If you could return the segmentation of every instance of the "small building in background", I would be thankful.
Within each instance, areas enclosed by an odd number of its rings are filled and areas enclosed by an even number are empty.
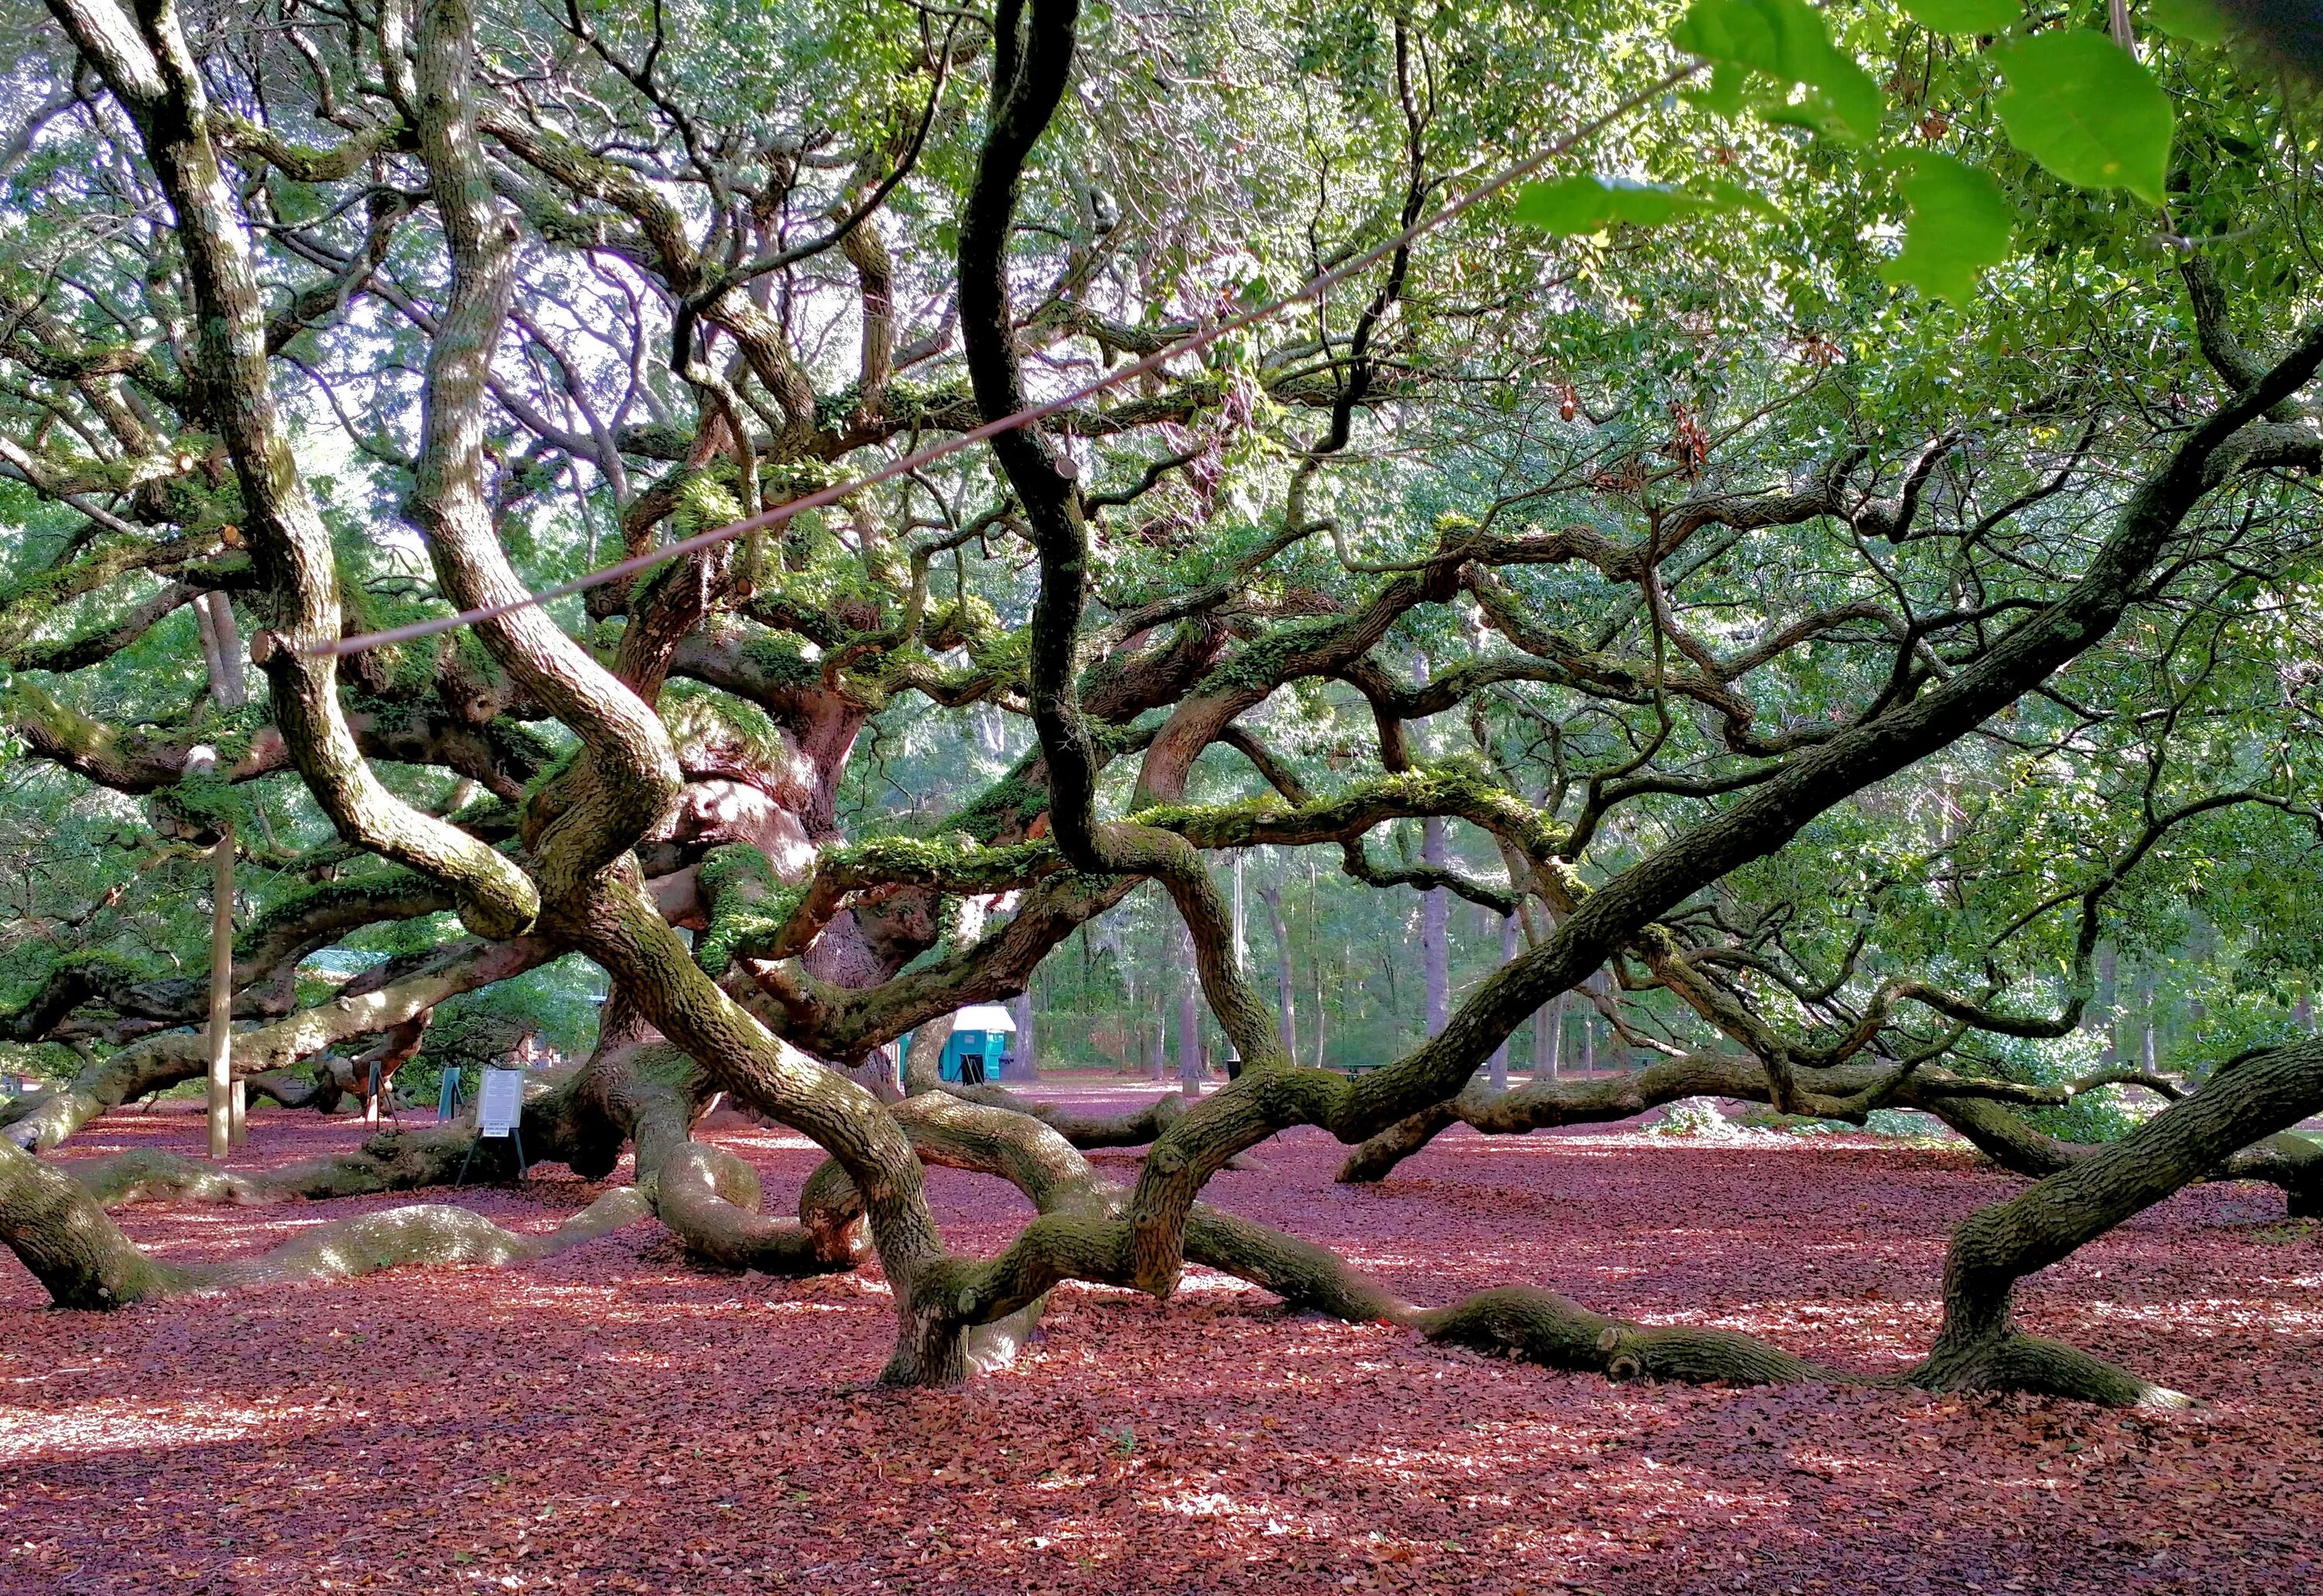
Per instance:
[[[998,1083],[1005,1079],[1015,1058],[1015,1023],[1005,1007],[998,1004],[974,1004],[960,1009],[955,1015],[953,1030],[941,1055],[940,1069],[943,1080],[971,1085]]]

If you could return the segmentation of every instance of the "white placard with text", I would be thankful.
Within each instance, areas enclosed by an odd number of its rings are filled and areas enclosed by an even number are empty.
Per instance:
[[[479,1135],[486,1137],[503,1137],[518,1127],[521,1115],[525,1074],[524,1070],[487,1068],[482,1070],[479,1099]]]

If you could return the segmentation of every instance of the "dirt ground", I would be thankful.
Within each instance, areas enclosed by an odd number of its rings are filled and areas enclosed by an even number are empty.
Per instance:
[[[2184,1193],[2027,1286],[2025,1320],[2205,1400],[2193,1413],[2126,1416],[2063,1402],[1823,1387],[1744,1390],[1613,1385],[1432,1347],[1402,1331],[1290,1316],[1267,1294],[1198,1272],[1167,1307],[1111,1289],[1064,1288],[1018,1367],[960,1392],[895,1394],[872,1388],[893,1323],[877,1274],[801,1282],[696,1273],[649,1223],[534,1267],[400,1271],[344,1285],[276,1288],[98,1316],[55,1313],[14,1261],[0,1263],[0,1591],[1077,1591],[1460,1590],[1484,1592],[2311,1592],[2323,1589],[2323,1242],[2266,1188],[2217,1185]],[[1904,1368],[1927,1345],[1948,1225],[2018,1186],[1960,1152],[1832,1137],[1690,1143],[1623,1132],[1489,1141],[1461,1130],[1371,1190],[1331,1184],[1340,1149],[1317,1132],[1291,1133],[1212,1186],[1217,1203],[1340,1249],[1421,1302],[1493,1283],[1538,1282],[1632,1317],[1728,1325],[1871,1374]],[[121,1215],[134,1239],[177,1258],[226,1256],[396,1198],[263,1209],[146,1206]],[[930,1188],[952,1247],[989,1252],[1031,1213],[1001,1182],[935,1170]],[[771,1206],[789,1203],[818,1157],[803,1139],[721,1114],[704,1132],[760,1166]],[[552,1166],[520,1188],[458,1195],[508,1225],[547,1229],[597,1191]],[[360,1139],[350,1123],[260,1113],[248,1161],[283,1162]],[[126,1113],[89,1127],[64,1157],[148,1144],[195,1151],[195,1117]],[[1097,1155],[1127,1179],[1134,1154]]]

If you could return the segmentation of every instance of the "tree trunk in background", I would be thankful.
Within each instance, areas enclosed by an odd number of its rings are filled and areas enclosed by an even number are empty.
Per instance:
[[[2215,930],[2206,919],[2198,914],[2193,917],[2186,952],[2205,974],[2217,953],[2218,944]],[[2198,1048],[2204,1043],[2208,1015],[2207,1004],[2198,997],[2190,997],[2185,1004],[2187,1024],[2181,1035]],[[2174,1045],[2179,1037],[2173,1035],[2173,1057],[2181,1050]]]
[[[1277,974],[1279,1027],[1285,1056],[1296,1061],[1298,1054],[1295,1016],[1294,975],[1286,922],[1281,915],[1280,887],[1260,886],[1256,891],[1266,908],[1277,954]]]
[[[1561,995],[1537,1012],[1534,1017],[1533,1049],[1533,1068],[1535,1078],[1561,1078],[1564,1020],[1566,1005],[1565,996]]]
[[[1580,1071],[1585,1076],[1593,1076],[1596,1073],[1595,1045],[1596,1017],[1593,1006],[1585,997],[1575,1005],[1579,1017]],[[1593,991],[1598,977],[1593,975],[1583,985]]]
[[[230,602],[223,591],[206,593],[201,601],[209,621],[211,644],[215,651],[216,672],[212,678],[214,693],[222,708],[239,709],[248,702],[243,647]]]
[[[1496,1093],[1505,1093],[1509,1087],[1510,1042],[1505,1037],[1491,1056],[1489,1078],[1491,1088]],[[1519,927],[1517,918],[1512,914],[1501,919],[1501,955],[1503,965],[1513,962],[1517,956],[1519,945]]]
[[[1193,955],[1189,945],[1182,949],[1187,976],[1180,989],[1178,1024],[1179,1078],[1181,1093],[1188,1097],[1198,1096],[1201,1076],[1200,1001],[1193,973]]]
[[[193,610],[207,680],[214,702],[221,708],[226,707],[220,698],[227,674],[212,610],[206,594],[197,599]]]
[[[1231,953],[1235,970],[1240,971],[1247,968],[1248,949],[1245,890],[1245,850],[1235,850],[1232,862],[1231,926]]]
[[[2098,949],[2098,980],[2094,1001],[2085,1021],[2086,1028],[2093,1030],[2102,1027],[2106,1034],[2100,1061],[2110,1065],[2117,1060],[2120,1054],[2118,1017],[2116,1012],[2117,993],[2117,951],[2109,942]]]
[[[1018,1027],[1016,1053],[1018,1069],[1024,1080],[1035,1080],[1039,1078],[1032,994],[1029,989],[1014,999],[1014,1017]]]
[[[1428,1037],[1441,1033],[1449,1019],[1448,934],[1448,892],[1438,886],[1423,893],[1422,940],[1426,982],[1426,1027]],[[1422,821],[1422,863],[1435,868],[1445,868],[1447,863],[1445,822],[1441,818],[1429,818]]]
[[[1168,1047],[1162,989],[1158,982],[1152,993],[1152,1012],[1150,1017],[1141,1021],[1141,1041],[1144,1050],[1151,1080],[1157,1084],[1165,1080]]]

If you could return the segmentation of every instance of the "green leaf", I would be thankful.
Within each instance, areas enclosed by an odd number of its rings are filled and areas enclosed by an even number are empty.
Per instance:
[[[1670,35],[1677,48],[1718,63],[1732,63],[1764,74],[1786,85],[1801,84],[1813,90],[1825,116],[1802,115],[1797,107],[1784,108],[1777,120],[1806,122],[1847,133],[1866,143],[1878,140],[1886,104],[1875,82],[1851,57],[1832,45],[1820,14],[1803,0],[1696,0]]]
[[[2044,33],[2015,44],[1998,57],[2008,88],[1995,104],[2011,142],[2061,179],[2095,191],[2122,187],[2153,205],[2162,202],[2174,115],[2168,95],[2145,68],[2103,34],[2085,30]]]
[[[2211,0],[2151,0],[2145,10],[2153,23],[2172,38],[2196,44],[2213,45],[2222,41],[2226,33],[2226,19]]]
[[[1556,235],[1586,234],[1622,223],[1651,226],[1693,212],[1717,207],[1716,201],[1673,188],[1648,185],[1624,179],[1582,175],[1549,182],[1527,183],[1520,189],[1514,212],[1515,220]]]
[[[1957,34],[1996,34],[2023,20],[2024,13],[2020,0],[1902,0],[1903,8],[1915,20],[1935,32]]]
[[[1966,306],[1975,295],[1978,271],[2007,258],[2013,218],[1998,184],[1989,172],[1939,152],[1923,151],[1913,156],[1914,171],[1899,184],[1910,208],[1904,252],[1879,270],[1886,281],[1910,286],[1959,306]]]

